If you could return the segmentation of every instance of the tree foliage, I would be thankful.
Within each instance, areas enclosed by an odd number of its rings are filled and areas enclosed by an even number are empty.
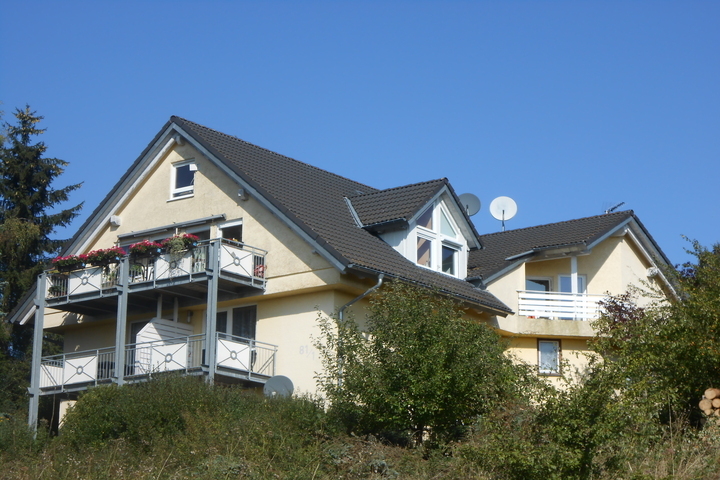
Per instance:
[[[62,174],[68,163],[56,158],[43,158],[47,148],[43,142],[35,142],[34,138],[45,131],[37,127],[42,118],[26,105],[25,109],[17,109],[14,114],[18,124],[3,123],[4,136],[0,155],[0,314],[4,317],[14,308],[25,291],[31,287],[49,255],[56,254],[64,241],[51,238],[56,228],[66,226],[78,215],[81,205],[65,209],[57,209],[59,205],[67,201],[71,192],[79,188],[80,183],[57,189],[52,188],[53,181]],[[16,325],[12,327],[3,320],[0,324],[0,375],[4,380],[0,388],[0,408],[12,408],[22,404],[25,398],[24,385],[29,372],[28,362],[24,357],[29,348],[31,328]]]
[[[0,258],[0,279],[4,284],[1,308],[6,313],[12,309],[22,294],[31,284],[48,255],[57,253],[64,241],[50,238],[56,228],[66,226],[78,215],[81,205],[55,211],[56,207],[69,199],[69,194],[82,184],[71,185],[55,190],[51,184],[63,172],[68,162],[55,158],[43,158],[48,147],[41,141],[34,143],[34,138],[45,131],[37,125],[43,119],[27,106],[23,110],[17,109],[14,115],[17,120],[17,125],[5,124],[7,136],[0,152]]]
[[[342,417],[348,429],[361,433],[375,433],[392,440],[414,439],[417,444],[429,435],[435,440],[442,441],[458,438],[477,416],[489,411],[498,401],[512,396],[515,376],[514,368],[504,353],[500,337],[484,325],[465,318],[459,304],[432,291],[393,281],[371,300],[366,332],[361,331],[354,319],[342,321],[320,317],[322,336],[316,343],[322,355],[325,371],[318,378],[319,386],[331,402],[333,411]]]
[[[635,305],[628,294],[609,299],[605,304],[605,313],[596,325],[598,334],[593,343],[595,349],[610,361],[618,376],[624,378],[626,394],[657,405],[664,419],[668,421],[673,411],[699,419],[697,404],[706,388],[720,386],[720,244],[708,249],[693,241],[694,261],[686,263],[679,270],[666,272],[673,280],[678,297],[674,301],[658,303],[642,308]]]

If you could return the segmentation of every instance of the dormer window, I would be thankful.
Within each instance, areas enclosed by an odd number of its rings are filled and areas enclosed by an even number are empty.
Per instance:
[[[427,209],[418,217],[416,227],[416,264],[454,276],[459,276],[459,259],[462,248],[462,239],[458,236],[458,231],[445,207],[440,203]]]
[[[174,199],[192,196],[194,193],[194,176],[198,166],[192,161],[186,161],[184,162],[174,164],[171,173],[171,198]]]

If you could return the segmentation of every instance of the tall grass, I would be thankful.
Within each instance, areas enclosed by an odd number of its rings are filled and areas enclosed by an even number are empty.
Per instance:
[[[479,430],[461,442],[426,451],[383,444],[372,437],[362,438],[344,434],[333,422],[321,403],[311,398],[267,399],[254,391],[233,387],[210,386],[198,378],[165,376],[144,384],[120,387],[106,386],[93,389],[86,393],[71,411],[59,436],[51,439],[41,431],[35,440],[20,414],[0,420],[0,479],[221,479],[232,478],[255,479],[465,479],[520,478],[509,463],[503,472],[496,463],[479,460],[479,455],[505,448],[504,454],[516,459],[521,455],[532,456],[528,451],[512,451],[521,445],[501,435],[494,439]],[[604,480],[623,478],[635,480],[661,478],[678,480],[717,479],[720,456],[718,431],[706,430],[697,435],[687,428],[677,426],[654,445],[625,445],[624,464],[596,471],[589,478]],[[546,461],[546,456],[538,454],[522,465]]]

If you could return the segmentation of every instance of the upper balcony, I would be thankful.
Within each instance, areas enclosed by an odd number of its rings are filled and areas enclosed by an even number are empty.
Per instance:
[[[599,295],[536,291],[525,290],[518,292],[518,314],[531,318],[537,318],[586,321],[598,318],[600,313],[599,303],[605,296]]]
[[[218,300],[242,296],[245,290],[264,290],[266,283],[265,250],[224,239],[215,239],[197,243],[196,247],[177,253],[160,253],[142,257],[127,255],[118,262],[100,266],[83,267],[67,272],[48,269],[45,296],[46,305],[51,308],[83,314],[93,315],[115,313],[117,306],[117,299],[122,287],[123,269],[127,269],[127,292],[134,295],[129,309],[138,311],[155,309],[157,292],[166,293],[183,299],[185,305],[203,304],[207,301],[208,282],[217,271]],[[210,258],[217,258],[216,269],[210,262]]]

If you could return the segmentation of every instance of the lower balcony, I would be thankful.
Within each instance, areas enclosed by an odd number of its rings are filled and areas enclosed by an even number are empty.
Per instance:
[[[599,302],[606,297],[602,295],[579,294],[556,292],[530,291],[518,291],[518,314],[531,318],[537,318],[586,321],[598,318],[600,313]]]
[[[211,371],[231,381],[248,381],[262,384],[275,374],[275,361],[277,346],[262,342],[218,332],[215,339],[216,359],[213,365],[207,365],[205,361],[206,334],[204,334],[126,345],[124,362],[119,365],[116,361],[115,347],[69,353],[42,358],[40,372],[40,392],[44,395],[85,390],[89,387],[116,382],[121,374],[125,383],[144,381],[153,375],[169,372],[178,372],[184,374],[204,375]]]

